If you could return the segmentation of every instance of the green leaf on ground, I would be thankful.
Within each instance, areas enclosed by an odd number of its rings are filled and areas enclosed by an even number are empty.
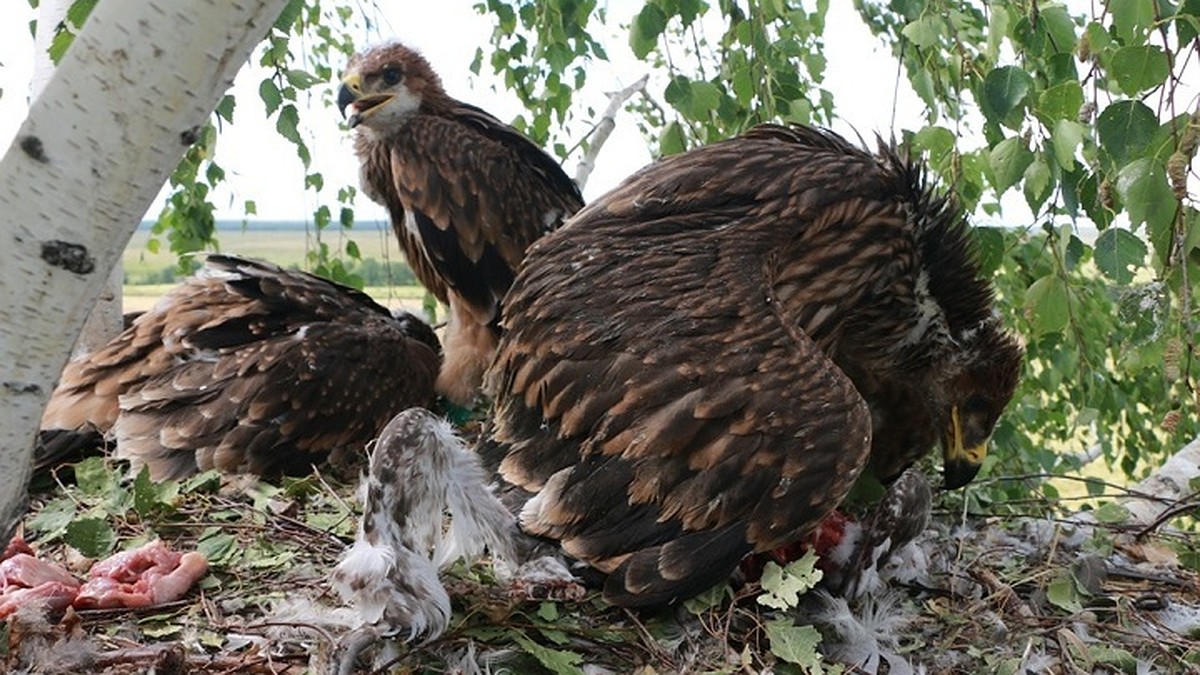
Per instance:
[[[1081,612],[1083,608],[1076,584],[1069,572],[1064,570],[1046,587],[1046,599],[1052,604],[1072,614]]]
[[[1107,524],[1120,524],[1128,522],[1131,514],[1127,508],[1120,504],[1115,502],[1106,502],[1094,511],[1094,515],[1099,522]]]
[[[516,631],[512,631],[511,636],[521,649],[532,656],[546,669],[557,675],[581,675],[583,671],[580,666],[583,660],[582,654],[571,651],[555,649],[539,645],[523,633]]]
[[[823,575],[822,571],[814,568],[818,559],[814,551],[808,550],[803,557],[782,567],[773,562],[768,562],[764,568],[760,582],[763,592],[757,599],[759,604],[781,610],[795,607],[798,603],[799,596],[811,589],[819,582]]]
[[[66,543],[78,550],[83,555],[90,558],[102,558],[112,551],[116,543],[116,536],[112,529],[103,518],[82,518],[72,522],[67,526],[64,539]]]
[[[783,661],[800,666],[803,672],[823,672],[823,659],[816,647],[821,643],[821,634],[812,626],[796,626],[791,619],[782,618],[764,622],[764,628],[769,640],[771,653]]]

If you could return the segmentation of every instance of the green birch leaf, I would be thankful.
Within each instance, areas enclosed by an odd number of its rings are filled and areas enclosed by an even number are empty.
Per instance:
[[[647,2],[634,20],[631,29],[629,44],[636,57],[643,60],[653,49],[657,43],[658,38],[666,28],[668,18],[661,8],[654,4]]]
[[[1159,127],[1157,116],[1149,107],[1139,101],[1124,100],[1116,102],[1105,108],[1097,119],[1096,125],[1102,152],[1111,162],[1111,170],[1119,169],[1138,157],[1142,157]]]
[[[1068,170],[1073,169],[1075,162],[1075,154],[1084,137],[1085,129],[1081,124],[1075,121],[1066,119],[1060,119],[1054,125],[1051,135],[1051,145],[1056,163],[1061,169]]]
[[[988,120],[997,123],[1003,123],[1008,116],[1019,107],[1034,88],[1033,78],[1022,69],[1014,66],[1002,66],[989,72],[983,83],[983,94],[980,102],[983,113]]]
[[[1152,237],[1169,230],[1176,212],[1177,204],[1167,178],[1164,164],[1157,159],[1143,158],[1134,161],[1121,169],[1117,177],[1116,185],[1117,191],[1126,207],[1132,229],[1145,222]]]
[[[693,119],[705,119],[718,108],[722,97],[722,91],[717,85],[706,81],[691,82],[691,93],[690,98],[692,115]]]
[[[262,80],[260,84],[259,89],[260,97],[265,105],[266,113],[268,116],[274,113],[282,103],[282,95],[275,83],[271,78]]]
[[[66,13],[66,18],[69,23],[76,28],[82,28],[87,19],[99,0],[74,0],[69,7]]]
[[[304,0],[289,0],[288,4],[284,7],[274,24],[274,28],[282,32],[287,33],[295,23],[304,8]]]
[[[975,227],[973,231],[975,242],[976,256],[979,262],[981,276],[988,277],[995,273],[1003,262],[1005,253],[1005,244],[1003,234],[999,228],[991,227]]]
[[[1131,514],[1125,506],[1115,502],[1106,502],[1094,511],[1094,515],[1098,522],[1108,524],[1121,524],[1129,522]]]
[[[1126,45],[1132,45],[1144,42],[1146,32],[1153,24],[1155,20],[1155,0],[1119,0],[1106,3],[1106,8],[1112,13],[1113,23],[1118,38]]]
[[[660,137],[660,142],[659,152],[662,157],[682,153],[686,148],[682,127],[676,122],[670,122],[664,129]]]
[[[1057,120],[1076,120],[1083,103],[1083,91],[1078,81],[1067,81],[1049,88],[1039,95],[1036,110],[1039,116],[1047,123]]]
[[[799,596],[814,587],[823,576],[823,572],[815,568],[817,557],[813,551],[809,550],[799,559],[783,567],[769,561],[764,568],[760,582],[764,592],[757,597],[757,603],[773,608],[783,610],[795,607],[799,601]]]
[[[1122,92],[1132,97],[1161,85],[1165,82],[1170,70],[1167,54],[1160,47],[1152,45],[1122,47],[1115,52],[1109,66],[1109,72],[1115,79]]]
[[[1024,141],[1018,137],[1012,137],[1002,141],[993,148],[990,154],[990,164],[993,186],[998,194],[1002,194],[1022,179],[1026,170],[1034,160],[1034,155],[1026,146]]]
[[[288,104],[280,109],[279,115],[276,121],[276,130],[281,136],[295,144],[299,145],[303,142],[298,132],[299,116],[296,107],[292,104]]]
[[[92,558],[100,558],[109,554],[116,545],[116,535],[106,521],[100,518],[83,518],[74,521],[67,526],[64,538],[65,542],[87,557]]]
[[[1047,163],[1040,157],[1036,157],[1032,163],[1027,167],[1023,175],[1023,188],[1024,194],[1031,211],[1036,213],[1051,194],[1054,184],[1052,173]]]
[[[1034,330],[1035,335],[1060,332],[1066,327],[1068,320],[1068,297],[1065,282],[1053,273],[1040,278],[1031,285],[1026,292],[1024,311]]]
[[[90,457],[75,465],[76,484],[85,495],[96,497],[106,496],[118,487],[118,478],[105,462],[103,458],[97,457]]]
[[[1113,227],[1100,233],[1094,245],[1094,260],[1101,273],[1116,283],[1127,286],[1133,281],[1134,271],[1143,265],[1148,251],[1144,242],[1126,229]]]
[[[1083,610],[1079,594],[1074,581],[1069,574],[1063,573],[1049,583],[1046,590],[1046,599],[1052,604],[1072,614],[1077,613]]]
[[[236,104],[236,100],[234,96],[230,94],[225,94],[216,108],[215,111],[219,117],[229,123],[233,123],[233,115]]]
[[[941,16],[933,14],[926,15],[904,26],[902,33],[913,45],[923,48],[927,48],[935,45],[939,39],[944,28],[944,21]]]
[[[580,666],[583,660],[583,656],[575,652],[550,648],[538,644],[522,633],[513,630],[511,636],[521,649],[532,656],[545,668],[556,675],[581,675],[583,672]]]
[[[43,533],[43,540],[52,540],[61,536],[76,516],[76,509],[74,501],[65,497],[51,501],[39,510],[37,514],[28,519],[25,524],[29,531]]]
[[[803,672],[821,672],[822,658],[816,647],[821,643],[821,634],[813,626],[796,626],[790,619],[782,618],[765,622],[764,626],[770,645],[771,653],[783,661],[801,666]]]

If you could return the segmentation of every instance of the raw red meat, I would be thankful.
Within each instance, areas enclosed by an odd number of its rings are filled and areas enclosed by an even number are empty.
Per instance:
[[[198,552],[181,553],[172,551],[160,540],[155,540],[139,548],[119,553],[92,566],[88,579],[79,590],[73,606],[80,609],[129,607],[134,608],[170,602],[182,597],[192,585],[207,573],[207,559]]]
[[[81,584],[68,572],[60,566],[41,560],[28,553],[21,552],[8,556],[0,564],[0,618],[6,617],[26,605],[39,604],[52,611],[60,611],[71,605]],[[12,549],[19,538],[15,538],[8,548]],[[21,539],[20,544],[25,550],[29,550]]]

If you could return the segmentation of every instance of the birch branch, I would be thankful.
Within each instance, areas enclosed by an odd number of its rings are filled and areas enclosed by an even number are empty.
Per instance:
[[[597,156],[615,127],[615,118],[622,105],[636,93],[644,91],[648,80],[648,73],[626,88],[609,94],[609,103],[591,134],[591,142],[586,153],[577,166],[575,180],[581,192],[594,169]]]

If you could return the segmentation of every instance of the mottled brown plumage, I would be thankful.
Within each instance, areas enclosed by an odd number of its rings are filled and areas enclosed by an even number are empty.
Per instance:
[[[440,363],[440,349],[433,330],[407,312],[394,317],[365,294],[304,272],[285,270],[269,263],[216,254],[206,258],[204,272],[174,289],[107,346],[68,363],[42,421],[44,439],[60,431],[97,430],[115,440],[117,456],[129,458],[136,468],[146,463],[153,479],[176,478],[206,469],[267,475],[304,472],[336,450],[359,453],[395,413],[414,405],[430,405],[434,399],[433,386]]]
[[[725,579],[744,554],[772,549],[802,538],[839,504],[866,465],[890,481],[940,439],[945,447],[947,484],[954,487],[973,478],[990,432],[1016,386],[1022,350],[994,316],[991,290],[970,255],[966,225],[954,207],[927,187],[922,172],[887,149],[873,156],[826,131],[765,125],[736,138],[663,160],[639,172],[533,247],[506,301],[503,336],[490,377],[496,395],[494,421],[481,450],[514,488],[526,532],[560,541],[564,551],[608,575],[604,594],[615,603],[636,607],[683,599]]]
[[[529,245],[583,206],[579,191],[554,160],[517,131],[482,110],[449,97],[429,64],[415,50],[394,42],[369,49],[349,60],[338,102],[356,132],[355,151],[360,161],[363,192],[387,208],[402,249],[420,282],[450,309],[444,342],[447,355],[437,388],[457,403],[466,404],[473,399],[496,346],[500,302],[512,282]]]

